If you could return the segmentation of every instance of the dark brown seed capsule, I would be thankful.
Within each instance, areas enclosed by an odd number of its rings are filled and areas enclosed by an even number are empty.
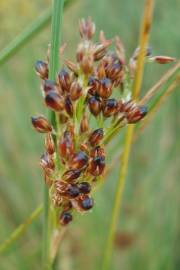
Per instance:
[[[46,62],[39,60],[38,60],[35,65],[35,68],[36,72],[40,78],[45,79],[49,78],[48,77],[48,64]]]
[[[66,96],[65,101],[65,109],[68,115],[71,117],[73,116],[73,105],[69,96]]]
[[[98,156],[94,158],[90,161],[89,166],[89,171],[93,176],[97,176],[102,175],[103,171],[104,173],[105,165],[105,157],[103,156]]]
[[[72,135],[69,131],[65,131],[61,140],[60,140],[58,145],[59,149],[60,158],[70,158],[70,157],[74,152],[74,145]]]
[[[71,169],[81,169],[87,165],[88,161],[88,157],[85,152],[81,151],[79,152],[74,154],[71,160],[70,159],[70,164],[69,164]]]
[[[48,107],[53,110],[56,111],[60,111],[64,109],[64,101],[60,95],[54,91],[49,91],[46,96],[45,98],[45,102],[47,106]]]
[[[140,107],[136,107],[133,111],[132,109],[132,112],[129,112],[126,117],[127,117],[128,123],[135,123],[139,121],[143,118],[144,118],[148,111],[147,112],[147,107],[145,106],[138,106]]]
[[[69,92],[70,90],[71,83],[71,79],[69,73],[64,69],[62,69],[58,74],[58,80],[59,84],[61,87],[63,91]]]
[[[66,226],[67,225],[72,221],[72,217],[71,213],[67,212],[63,212],[60,216],[60,217],[59,221],[62,226]]]
[[[92,97],[88,99],[88,104],[90,112],[95,116],[97,116],[101,111],[101,106],[102,108],[101,103],[101,101],[99,97],[95,96]]]
[[[42,116],[37,116],[39,117],[31,117],[32,124],[36,131],[40,132],[41,133],[45,133],[50,132],[52,131],[52,127],[51,125],[46,118]]]
[[[97,92],[98,92],[99,96],[105,99],[109,98],[112,93],[112,84],[110,79],[106,78],[100,80],[100,85]]]
[[[106,69],[106,74],[109,79],[111,79],[112,82],[115,82],[121,80],[122,76],[122,65],[119,60],[118,62],[114,63],[108,65]]]
[[[89,138],[89,142],[92,147],[93,147],[99,144],[102,139],[103,139],[104,133],[102,128],[99,128],[92,132]]]
[[[78,202],[79,205],[81,209],[86,211],[92,208],[94,204],[94,202],[92,198],[87,195],[83,195],[82,197]]]
[[[80,133],[84,133],[88,131],[89,127],[88,119],[86,114],[84,114],[81,121],[80,126]]]
[[[95,95],[99,86],[99,80],[92,76],[91,76],[88,81],[88,86],[89,88],[88,93],[92,95]]]
[[[56,91],[56,85],[55,81],[51,80],[45,80],[43,84],[43,89],[45,94],[46,94],[50,91]]]
[[[68,182],[72,181],[76,179],[80,176],[81,172],[79,169],[72,169],[67,171],[63,174],[62,178],[64,181],[68,181]]]
[[[69,184],[66,191],[66,195],[71,198],[76,198],[78,195],[79,197],[80,191],[77,185],[75,184]]]
[[[91,187],[89,183],[87,182],[81,182],[78,186],[80,192],[84,194],[86,194],[90,193],[91,189]]]
[[[118,103],[116,99],[109,99],[105,101],[104,104],[103,109],[103,113],[104,117],[109,117],[113,115],[117,112],[118,107]]]
[[[78,82],[76,81],[75,81],[71,84],[70,91],[70,96],[71,100],[75,101],[75,100],[79,99],[79,98],[82,94],[82,88]]]
[[[53,139],[51,133],[48,133],[45,138],[45,146],[46,150],[50,155],[54,154],[55,150],[55,147]]]

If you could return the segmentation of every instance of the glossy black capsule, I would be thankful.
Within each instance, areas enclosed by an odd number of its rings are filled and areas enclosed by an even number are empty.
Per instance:
[[[72,220],[72,216],[71,213],[67,212],[63,212],[60,216],[59,223],[60,221],[60,224],[64,226],[69,224]]]
[[[69,184],[67,189],[66,194],[71,198],[76,198],[80,193],[80,191],[77,185],[75,184]]]
[[[91,189],[91,185],[87,182],[81,182],[78,186],[80,192],[84,194],[86,194],[90,193]]]
[[[81,199],[79,203],[81,208],[86,211],[92,208],[94,204],[94,203],[93,199],[86,195],[86,196],[83,197],[82,200]]]

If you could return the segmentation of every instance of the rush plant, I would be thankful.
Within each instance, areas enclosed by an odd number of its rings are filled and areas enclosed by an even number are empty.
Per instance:
[[[114,139],[123,128],[127,128],[120,167],[119,179],[106,248],[103,263],[103,269],[108,269],[113,246],[114,236],[117,224],[123,189],[128,166],[128,161],[135,125],[142,121],[143,128],[151,115],[161,105],[161,101],[179,84],[179,74],[180,63],[176,64],[161,80],[140,99],[139,95],[141,87],[144,63],[167,64],[176,61],[171,57],[153,55],[148,45],[148,40],[153,10],[153,1],[146,0],[139,44],[130,59],[126,57],[124,45],[119,37],[107,39],[103,31],[100,31],[98,41],[93,41],[96,28],[95,24],[90,17],[79,21],[80,40],[75,54],[76,62],[67,59],[63,61],[65,52],[65,46],[60,44],[62,19],[64,0],[54,0],[52,16],[52,32],[51,43],[48,50],[46,60],[38,60],[35,65],[35,70],[41,81],[41,89],[43,101],[49,113],[49,117],[38,115],[32,117],[32,124],[35,130],[44,135],[44,152],[40,158],[40,163],[44,176],[44,204],[37,209],[28,220],[28,224],[32,222],[44,208],[43,269],[52,269],[54,261],[56,257],[62,230],[75,220],[76,215],[86,213],[96,206],[93,197],[93,193],[98,184],[103,182],[105,175],[110,167],[106,164],[107,150],[108,143]],[[0,251],[4,251],[27,227],[22,225],[8,240],[0,246]],[[139,134],[141,124],[137,124],[137,134]],[[157,93],[163,85],[163,90]]]

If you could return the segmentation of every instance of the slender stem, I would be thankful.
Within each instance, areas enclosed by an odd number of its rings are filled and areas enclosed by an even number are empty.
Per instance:
[[[51,32],[51,41],[50,58],[49,75],[50,80],[54,80],[59,67],[59,50],[61,34],[62,19],[64,3],[64,0],[54,0],[53,3],[52,17]],[[48,269],[46,270],[52,269],[52,263],[50,259],[50,254],[51,236],[53,223],[50,205],[49,200],[49,191],[47,187],[45,185],[44,190],[44,233],[43,254],[43,262],[44,268],[42,269]],[[51,111],[50,116],[51,122],[55,122],[55,114]]]
[[[141,27],[140,36],[139,40],[140,48],[139,56],[137,62],[137,67],[133,84],[133,89],[132,91],[133,99],[136,99],[139,95],[142,83],[143,73],[144,62],[145,58],[146,50],[147,48],[149,35],[152,22],[152,17],[154,1],[152,0],[145,0],[145,4],[143,17]]]
[[[25,232],[30,224],[39,216],[43,209],[42,205],[40,205],[40,206],[36,208],[24,222],[25,223],[20,224],[11,234],[1,245],[0,243],[0,253],[2,253],[8,249],[21,235]]]
[[[134,125],[129,125],[125,137],[125,141],[124,148],[120,162],[121,168],[119,174],[119,178],[116,191],[111,220],[105,251],[102,270],[106,270],[109,269],[109,265],[113,248],[113,244],[118,221],[119,213],[121,205],[122,200],[122,196],[125,184],[125,181],[127,173],[129,157],[133,137]],[[152,17],[153,7],[154,0],[145,0],[145,4],[140,36],[140,52],[138,57],[136,75],[135,73],[135,78],[133,86],[132,95],[134,99],[138,98],[140,92],[142,81],[144,62],[145,51],[147,47],[148,40]]]

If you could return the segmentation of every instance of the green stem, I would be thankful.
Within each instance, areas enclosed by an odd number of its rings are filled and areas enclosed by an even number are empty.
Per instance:
[[[8,249],[9,247],[10,246],[25,232],[30,224],[39,216],[43,209],[42,205],[38,206],[40,207],[37,207],[25,221],[25,222],[19,225],[11,234],[1,245],[0,243],[0,253],[2,253]]]
[[[50,56],[49,75],[49,79],[54,80],[59,67],[59,51],[61,32],[62,19],[64,3],[64,0],[54,0],[53,3],[52,17],[51,32],[51,43]],[[49,191],[47,187],[45,185],[44,190],[44,233],[43,254],[43,262],[44,268],[42,269],[46,269],[48,270],[52,269],[52,262],[50,259],[50,250],[51,240],[53,225],[52,214],[51,212],[52,210],[50,206],[49,197]],[[52,111],[49,117],[52,123],[53,121],[54,124],[55,119],[55,115]]]

